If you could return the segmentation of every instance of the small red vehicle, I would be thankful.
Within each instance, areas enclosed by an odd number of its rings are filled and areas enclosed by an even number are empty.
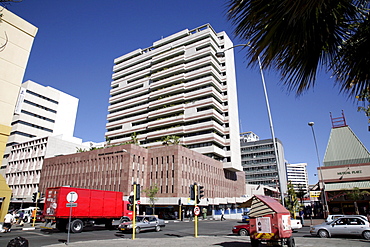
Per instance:
[[[241,236],[248,236],[250,232],[250,225],[248,224],[243,224],[241,225],[237,225],[233,227],[232,232],[235,234],[237,234]]]
[[[250,219],[250,235],[251,243],[252,247],[258,247],[261,242],[266,242],[272,245],[278,245],[282,246],[286,245],[289,247],[295,247],[295,242],[292,234],[290,212],[284,207],[276,200],[268,196],[255,195],[252,199],[251,209],[249,213]]]

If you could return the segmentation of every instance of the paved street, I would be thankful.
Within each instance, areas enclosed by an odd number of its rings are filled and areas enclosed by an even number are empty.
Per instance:
[[[114,230],[107,230],[102,227],[97,227],[92,229],[88,229],[82,233],[78,234],[71,234],[69,246],[78,247],[90,247],[97,246],[101,247],[124,246],[192,246],[196,247],[211,246],[237,247],[242,246],[250,246],[250,237],[232,235],[231,230],[232,226],[241,223],[235,220],[227,220],[222,222],[218,221],[199,221],[199,234],[198,238],[194,238],[194,233],[193,222],[180,222],[170,221],[161,232],[144,232],[137,235],[135,240],[132,240],[132,235],[129,233],[124,233]],[[6,246],[9,240],[17,236],[22,236],[29,240],[29,247],[49,246],[56,247],[66,246],[64,242],[67,238],[67,234],[63,232],[54,232],[40,231],[38,223],[35,230],[30,230],[27,225],[22,231],[22,228],[16,226],[11,233],[0,233],[0,246]],[[332,247],[344,246],[349,247],[370,247],[370,241],[359,238],[336,238],[324,239],[310,236],[308,225],[297,232],[293,234],[296,242],[296,246],[301,247],[319,246]],[[314,220],[313,224],[321,223],[323,220]],[[306,221],[307,225],[311,222]]]

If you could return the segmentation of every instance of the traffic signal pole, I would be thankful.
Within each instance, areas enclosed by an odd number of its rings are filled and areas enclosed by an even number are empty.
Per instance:
[[[33,219],[32,228],[33,226],[34,228],[36,219],[38,206],[38,201],[40,193],[41,192],[37,192],[36,197],[36,203],[35,207],[36,207],[32,212]]]
[[[136,229],[136,182],[134,182],[133,188],[134,192],[133,205],[133,222],[132,231],[133,229],[132,237],[133,241],[135,239]]]
[[[198,216],[194,213],[196,212],[192,212],[195,214],[194,231],[195,238],[199,237],[198,236]],[[197,207],[197,202],[198,194],[197,196],[198,191],[197,188],[198,186],[195,182],[194,185],[194,190],[195,198],[194,205],[194,209]],[[196,210],[194,210],[192,210],[194,211]]]

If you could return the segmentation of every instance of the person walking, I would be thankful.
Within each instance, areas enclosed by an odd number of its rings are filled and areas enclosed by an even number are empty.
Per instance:
[[[304,224],[304,212],[302,208],[299,212],[299,214],[301,221],[302,227]]]
[[[222,207],[221,212],[221,221],[224,220],[226,220],[224,216],[224,210]]]
[[[203,207],[202,212],[203,216],[203,220],[205,220],[207,216],[207,211],[206,207]]]
[[[4,232],[6,233],[11,231],[11,227],[14,220],[14,219],[13,215],[9,212],[5,215],[4,220],[4,225],[3,227],[5,231]]]

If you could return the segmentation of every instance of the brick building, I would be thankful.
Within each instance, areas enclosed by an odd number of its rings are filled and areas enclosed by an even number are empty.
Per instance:
[[[233,204],[244,201],[242,197],[245,193],[245,180],[243,172],[224,172],[223,163],[179,145],[166,146],[148,149],[130,144],[118,146],[45,159],[41,175],[39,187],[42,193],[49,187],[69,185],[74,187],[118,191],[124,192],[125,197],[131,193],[133,182],[140,183],[142,191],[155,184],[159,187],[156,205],[177,205],[180,198],[183,205],[192,205],[189,199],[189,186],[195,182],[204,186],[205,195],[200,204],[204,206],[208,205]],[[149,205],[149,199],[142,192],[141,205]]]

